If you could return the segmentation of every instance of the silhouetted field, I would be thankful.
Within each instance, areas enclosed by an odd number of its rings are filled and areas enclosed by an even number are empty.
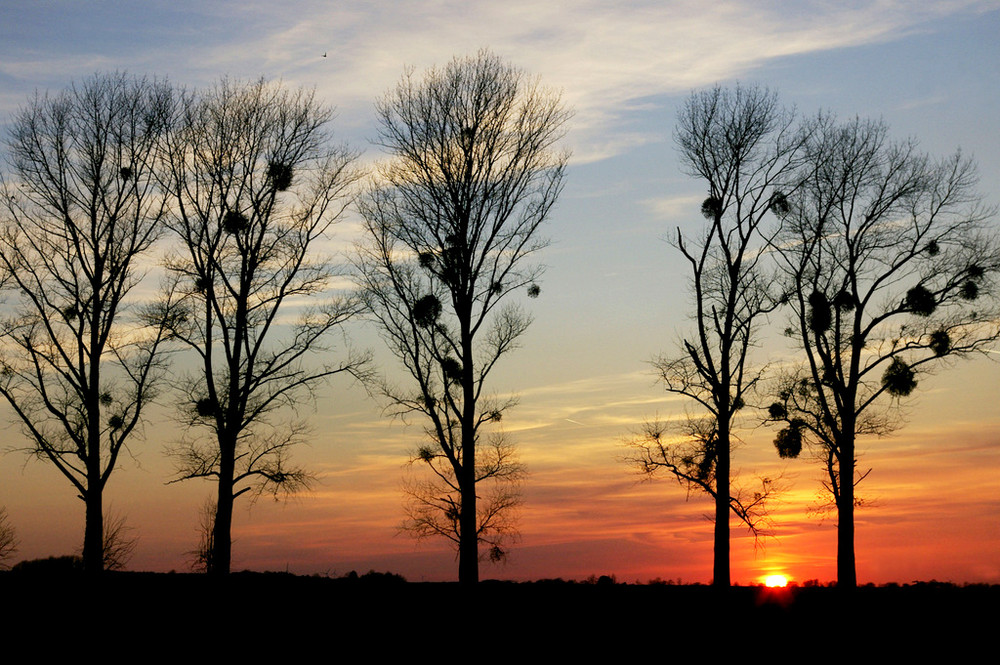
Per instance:
[[[3,627],[19,637],[50,629],[64,638],[93,629],[113,632],[152,648],[185,653],[232,649],[253,654],[259,650],[298,649],[319,639],[334,656],[345,644],[364,643],[366,658],[347,658],[352,663],[386,651],[415,653],[464,645],[475,648],[477,662],[519,661],[528,652],[544,657],[612,648],[622,658],[660,652],[668,663],[677,654],[713,653],[717,649],[776,656],[792,646],[810,648],[801,657],[816,657],[848,647],[861,648],[867,654],[919,653],[932,645],[945,646],[954,656],[993,642],[1000,616],[1000,586],[957,586],[931,582],[888,587],[863,587],[848,593],[832,587],[735,587],[725,592],[701,585],[617,584],[607,578],[588,583],[547,580],[529,583],[486,581],[470,590],[453,583],[410,583],[395,575],[374,573],[337,578],[242,572],[218,581],[198,574],[108,573],[95,582],[73,572],[0,572]],[[834,618],[847,616],[850,628],[846,635],[834,632]],[[718,625],[726,626],[724,642],[719,643]]]

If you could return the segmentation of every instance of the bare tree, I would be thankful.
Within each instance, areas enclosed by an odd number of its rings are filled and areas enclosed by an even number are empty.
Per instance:
[[[123,571],[135,553],[139,539],[137,535],[133,535],[134,527],[127,526],[127,520],[125,514],[109,514],[105,516],[103,557],[104,561],[104,570]]]
[[[212,573],[212,559],[214,548],[214,536],[216,516],[216,501],[210,498],[202,505],[198,527],[199,541],[197,548],[186,553],[190,556],[191,567],[195,572]]]
[[[891,142],[885,123],[858,119],[841,124],[831,117],[821,117],[809,145],[809,165],[802,185],[784,215],[782,233],[775,247],[785,271],[794,324],[785,332],[804,350],[804,367],[785,381],[770,411],[770,419],[787,424],[774,441],[780,456],[797,457],[804,443],[813,444],[825,470],[824,485],[831,494],[838,513],[837,585],[856,587],[854,536],[855,486],[868,472],[858,474],[856,444],[859,435],[886,435],[902,424],[896,406],[916,388],[919,374],[940,365],[943,360],[985,350],[1000,336],[993,287],[1000,265],[1000,246],[986,224],[995,211],[984,206],[976,190],[978,177],[973,163],[959,153],[937,162],[919,151],[914,141]]]
[[[506,466],[507,454],[486,458],[501,463],[498,468],[477,458],[477,442],[515,401],[491,398],[485,391],[490,372],[504,355],[515,348],[531,320],[516,304],[505,304],[516,290],[537,297],[540,268],[529,262],[546,243],[538,234],[561,189],[568,155],[553,151],[568,117],[558,97],[485,50],[474,57],[460,58],[419,78],[411,71],[378,104],[379,142],[392,156],[379,167],[378,183],[360,205],[368,240],[359,250],[358,266],[367,301],[392,352],[399,358],[413,382],[410,390],[383,383],[379,388],[399,416],[418,414],[426,418],[431,446],[418,455],[448,487],[448,492],[425,503],[418,523],[444,525],[437,531],[450,533],[456,512],[460,582],[475,583],[479,577],[479,545],[487,530],[477,500],[477,484],[485,479],[519,478],[520,466]],[[428,517],[435,507],[448,514],[443,523]]]
[[[120,571],[124,569],[132,558],[138,545],[139,537],[133,534],[135,528],[127,525],[127,519],[125,515],[109,509],[104,515],[102,556],[103,560],[103,569],[107,571]],[[79,557],[79,550],[75,556]]]
[[[719,441],[714,419],[710,417],[700,418],[689,417],[681,424],[666,423],[658,419],[646,422],[637,434],[624,442],[632,451],[625,459],[641,472],[651,478],[663,472],[671,474],[689,493],[702,492],[718,502],[716,472]],[[773,524],[768,511],[769,503],[785,489],[781,479],[763,476],[757,479],[758,483],[752,488],[729,483],[729,509],[747,528],[758,544],[768,535]],[[730,456],[739,443],[731,435]]]
[[[515,449],[500,432],[493,432],[487,446],[480,446],[477,452],[476,490],[477,494],[477,540],[489,560],[495,563],[506,560],[511,543],[519,539],[516,525],[518,510],[522,503],[520,484],[526,474],[524,466],[518,461]],[[407,516],[401,529],[419,539],[430,537],[445,537],[457,548],[461,545],[461,492],[453,466],[439,447],[422,446],[410,463],[422,463],[431,470],[430,478],[408,478],[404,483],[404,490],[408,498],[405,508]]]
[[[281,407],[294,407],[321,381],[340,372],[359,374],[368,358],[349,352],[340,363],[317,362],[317,353],[327,351],[331,335],[360,310],[357,299],[332,296],[333,265],[319,252],[350,199],[349,191],[356,179],[352,151],[332,145],[327,128],[332,113],[306,91],[290,91],[262,80],[246,83],[224,80],[209,91],[185,97],[168,144],[169,186],[177,211],[167,222],[181,246],[166,264],[175,278],[170,289],[178,305],[161,316],[177,338],[198,355],[200,368],[182,387],[181,415],[193,434],[175,451],[179,464],[179,479],[211,478],[219,483],[210,572],[225,575],[230,570],[233,500],[248,492],[292,493],[308,486],[310,474],[289,462],[289,450],[307,434],[301,423],[278,421],[274,413]]]
[[[0,569],[4,569],[8,567],[7,560],[11,558],[17,551],[19,543],[14,527],[9,523],[6,507],[0,507]]]
[[[87,507],[83,554],[86,571],[93,573],[103,570],[103,493],[120,454],[141,422],[144,409],[154,397],[162,368],[158,351],[166,333],[162,325],[146,327],[127,317],[132,291],[144,275],[138,261],[160,235],[167,209],[155,175],[158,144],[169,121],[171,90],[166,84],[117,73],[95,76],[55,96],[37,96],[15,117],[8,142],[10,174],[3,182],[3,200],[7,215],[0,240],[0,263],[6,288],[15,300],[0,322],[0,390],[32,445],[32,454],[51,462],[71,482]]]
[[[791,113],[780,106],[776,94],[763,88],[738,86],[732,89],[717,88],[692,95],[680,112],[675,138],[686,173],[706,183],[708,194],[700,210],[708,225],[692,242],[678,230],[674,244],[691,267],[695,334],[682,340],[679,356],[662,356],[653,363],[667,391],[689,398],[703,414],[686,419],[676,440],[671,442],[662,423],[653,423],[629,443],[634,451],[629,460],[647,474],[665,470],[692,489],[703,491],[715,499],[715,524],[713,584],[727,588],[730,583],[730,510],[754,532],[758,534],[765,502],[777,488],[771,479],[762,479],[762,491],[752,493],[731,488],[731,455],[737,440],[734,431],[739,413],[762,376],[761,368],[752,366],[748,358],[766,314],[776,306],[769,292],[763,251],[778,224],[767,225],[773,211],[787,207],[788,187],[801,159],[804,134]]]

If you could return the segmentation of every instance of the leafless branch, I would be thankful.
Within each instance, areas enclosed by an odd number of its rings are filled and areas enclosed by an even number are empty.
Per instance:
[[[19,541],[16,534],[16,531],[9,521],[6,507],[0,507],[0,570],[9,567],[8,561],[18,550]]]

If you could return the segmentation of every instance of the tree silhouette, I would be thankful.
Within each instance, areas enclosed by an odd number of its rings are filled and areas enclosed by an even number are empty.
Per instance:
[[[347,205],[356,174],[351,167],[355,155],[344,147],[332,147],[326,128],[332,113],[304,91],[291,92],[262,80],[245,83],[224,80],[210,90],[184,98],[167,149],[169,188],[177,209],[167,222],[181,246],[166,262],[174,278],[169,290],[176,304],[159,312],[174,336],[198,355],[200,370],[182,384],[181,417],[193,434],[174,451],[179,467],[178,479],[213,478],[218,484],[210,572],[227,575],[230,568],[233,500],[248,492],[291,493],[307,487],[311,475],[289,462],[289,449],[307,434],[301,423],[278,421],[274,413],[281,407],[295,408],[316,383],[342,371],[358,375],[366,367],[366,356],[350,354],[337,365],[316,361],[316,353],[326,350],[331,333],[360,311],[357,299],[331,297],[332,265],[319,255],[319,247]]]
[[[171,90],[166,84],[116,73],[95,76],[57,95],[36,95],[14,119],[9,144],[11,175],[3,180],[3,198],[7,216],[0,239],[0,261],[5,287],[15,300],[0,321],[0,390],[31,443],[33,455],[51,462],[72,484],[87,507],[82,560],[88,573],[103,570],[103,493],[120,455],[139,424],[146,406],[154,398],[162,367],[158,352],[167,332],[160,323],[146,327],[126,315],[133,304],[129,295],[143,276],[138,261],[161,234],[167,209],[156,179],[157,149],[169,121]]]
[[[713,584],[727,588],[730,583],[730,510],[757,535],[764,522],[766,500],[778,489],[772,479],[764,478],[758,492],[731,488],[731,454],[738,441],[734,432],[738,415],[763,374],[760,368],[752,366],[748,358],[765,315],[775,307],[762,264],[765,248],[777,225],[767,226],[774,210],[784,210],[790,190],[787,185],[800,162],[805,134],[797,125],[793,114],[780,107],[776,94],[763,88],[738,86],[732,89],[717,88],[690,96],[680,112],[674,137],[686,172],[706,183],[708,195],[700,208],[707,225],[693,241],[677,230],[675,245],[690,266],[695,309],[695,335],[682,339],[679,356],[662,356],[653,362],[666,391],[688,397],[704,415],[693,415],[684,420],[673,438],[663,422],[648,423],[640,434],[628,443],[633,451],[627,459],[648,475],[665,469],[689,488],[708,493],[715,501]]]
[[[537,297],[540,268],[528,262],[547,243],[537,234],[561,190],[567,155],[553,151],[568,116],[557,97],[489,52],[456,60],[419,78],[411,71],[377,106],[379,142],[392,156],[378,168],[378,181],[360,205],[368,240],[359,249],[358,267],[367,302],[391,351],[399,358],[413,382],[409,391],[382,381],[377,387],[399,415],[422,414],[432,443],[415,457],[429,465],[440,492],[418,492],[416,514],[411,510],[409,523],[416,534],[441,533],[458,541],[459,578],[464,584],[479,581],[479,544],[484,540],[496,555],[498,545],[485,537],[491,524],[510,524],[495,514],[515,505],[506,489],[499,504],[487,501],[485,511],[477,499],[477,486],[485,480],[516,480],[522,470],[506,452],[482,459],[477,443],[488,427],[495,427],[514,400],[497,400],[486,395],[487,378],[502,356],[515,348],[531,320],[516,304],[505,304],[516,290]],[[437,508],[445,514],[443,523],[431,516]]]
[[[477,512],[477,539],[487,558],[494,563],[506,560],[510,545],[518,536],[516,525],[517,512],[522,502],[520,484],[526,474],[524,466],[518,461],[515,450],[502,433],[494,432],[486,446],[478,445],[476,474]],[[408,499],[405,508],[407,517],[401,528],[418,539],[429,537],[445,537],[457,548],[461,546],[461,517],[462,495],[453,467],[446,455],[429,446],[418,449],[410,464],[423,464],[432,471],[428,478],[407,478],[403,486]]]
[[[0,570],[8,567],[7,560],[11,558],[17,551],[19,543],[14,527],[9,523],[6,507],[0,507]]]
[[[804,444],[813,446],[825,469],[824,487],[830,492],[838,513],[837,585],[856,587],[854,536],[855,485],[866,475],[857,473],[856,437],[887,434],[901,425],[895,407],[917,387],[919,374],[939,365],[944,358],[962,356],[986,349],[999,335],[993,283],[1000,267],[1000,247],[985,223],[995,212],[983,206],[974,165],[960,153],[936,162],[918,150],[915,141],[891,142],[885,123],[858,119],[843,124],[828,116],[819,118],[808,146],[809,162],[802,184],[783,215],[783,228],[773,248],[782,261],[793,322],[786,332],[804,352],[804,367],[786,377],[770,410],[769,419],[786,424],[774,441],[781,457],[797,457]]]
[[[126,516],[122,514],[109,514],[105,516],[103,557],[105,570],[124,570],[134,554],[138,544],[138,536],[132,535],[133,527],[128,526],[126,522]]]
[[[191,570],[198,572],[211,573],[213,568],[212,559],[214,548],[214,537],[216,517],[216,505],[215,500],[210,498],[202,505],[199,516],[198,532],[199,536],[198,546],[193,550],[187,552],[190,558]]]

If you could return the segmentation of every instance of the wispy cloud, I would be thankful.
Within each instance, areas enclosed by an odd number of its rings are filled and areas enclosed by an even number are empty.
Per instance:
[[[646,100],[658,95],[681,93],[718,81],[746,75],[775,58],[893,40],[932,25],[932,21],[961,12],[989,11],[996,4],[977,0],[903,2],[899,0],[840,3],[783,0],[706,3],[690,0],[632,2],[626,5],[590,0],[556,4],[519,0],[503,3],[413,0],[345,4],[306,0],[278,4],[256,0],[218,5],[184,2],[123,11],[117,3],[88,3],[87,10],[66,17],[63,5],[43,3],[5,7],[4,14],[19,13],[20,32],[6,36],[0,51],[0,73],[7,77],[44,83],[56,76],[77,77],[112,67],[163,73],[200,85],[224,73],[240,76],[266,75],[317,87],[324,96],[339,106],[346,122],[359,124],[369,115],[372,101],[396,82],[406,64],[422,68],[489,46],[562,92],[566,102],[576,110],[574,142],[580,159],[593,160],[619,153],[645,138],[621,126],[623,116],[649,107]],[[84,37],[99,28],[102,40]]]
[[[678,196],[647,199],[640,203],[657,219],[666,220],[685,220],[690,219],[692,210],[698,210],[703,200],[703,196]]]

